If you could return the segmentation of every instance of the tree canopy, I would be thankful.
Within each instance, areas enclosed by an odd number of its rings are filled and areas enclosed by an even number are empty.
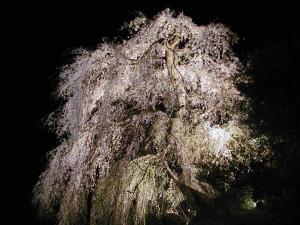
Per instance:
[[[225,25],[213,23],[205,26],[195,25],[190,18],[166,9],[150,20],[141,14],[123,26],[129,36],[119,41],[103,41],[93,50],[79,49],[74,52],[73,62],[61,68],[59,85],[55,95],[65,103],[48,117],[48,124],[61,139],[61,144],[48,154],[49,162],[34,189],[34,201],[41,215],[60,224],[111,224],[115,225],[128,224],[196,224],[213,203],[242,183],[242,196],[238,199],[247,199],[238,207],[250,208],[256,204],[252,198],[253,189],[242,182],[258,167],[268,168],[272,166],[273,155],[270,144],[270,137],[263,132],[256,132],[255,127],[250,124],[253,100],[250,95],[243,93],[240,87],[252,84],[251,77],[233,50],[233,46],[240,38]]]

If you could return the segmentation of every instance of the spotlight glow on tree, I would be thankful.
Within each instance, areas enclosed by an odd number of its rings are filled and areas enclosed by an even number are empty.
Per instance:
[[[236,86],[236,82],[246,82],[242,67],[231,46],[238,41],[238,37],[222,24],[210,24],[206,26],[198,26],[189,18],[182,14],[176,15],[169,10],[165,10],[152,19],[148,19],[141,15],[123,27],[130,31],[130,36],[121,42],[102,42],[95,50],[89,51],[81,49],[77,51],[74,62],[62,68],[57,95],[66,100],[64,106],[51,114],[48,121],[50,126],[55,128],[59,137],[65,137],[59,146],[49,153],[49,165],[34,188],[34,201],[43,217],[55,217],[60,225],[69,224],[112,224],[116,225],[165,224],[171,223],[190,224],[199,213],[199,207],[204,207],[221,192],[228,189],[240,174],[251,171],[251,161],[263,161],[269,150],[261,148],[262,138],[252,136],[251,131],[243,121],[248,115],[239,108],[248,101],[239,91]],[[221,181],[224,187],[218,187],[207,179],[211,167],[222,168],[224,172]]]

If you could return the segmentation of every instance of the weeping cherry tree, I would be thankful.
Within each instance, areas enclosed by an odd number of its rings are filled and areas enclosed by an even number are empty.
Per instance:
[[[122,28],[130,33],[124,40],[111,42],[103,41],[93,50],[78,49],[73,62],[61,68],[59,85],[55,94],[66,103],[48,117],[48,123],[62,140],[60,144],[48,154],[48,166],[41,175],[34,189],[34,202],[41,216],[62,225],[70,224],[117,225],[168,224],[193,224],[201,214],[201,209],[206,207],[223,192],[230,189],[235,180],[251,171],[253,162],[262,162],[270,154],[264,142],[265,137],[255,136],[245,121],[248,111],[242,110],[249,100],[237,89],[237,84],[249,81],[241,64],[231,47],[238,41],[238,37],[223,24],[210,24],[202,27],[194,24],[190,18],[166,9],[150,20],[141,14]],[[221,177],[210,179],[215,168],[223,171]]]

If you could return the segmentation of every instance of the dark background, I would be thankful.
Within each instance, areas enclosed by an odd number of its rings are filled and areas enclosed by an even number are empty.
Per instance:
[[[9,114],[8,119],[4,119],[9,126],[6,133],[9,137],[10,147],[1,150],[8,152],[9,156],[4,158],[5,173],[9,175],[5,187],[13,192],[9,196],[9,211],[13,213],[8,224],[14,224],[18,222],[24,224],[35,224],[34,214],[30,205],[31,191],[45,165],[44,155],[56,144],[55,137],[46,130],[41,124],[42,118],[54,109],[55,105],[51,99],[50,94],[55,88],[58,67],[68,60],[64,55],[67,50],[81,46],[90,47],[96,44],[105,36],[113,37],[118,34],[118,30],[124,21],[132,19],[135,11],[141,11],[150,17],[169,6],[178,12],[182,11],[188,16],[192,17],[194,22],[200,25],[212,22],[221,22],[228,25],[243,38],[237,48],[237,52],[244,52],[258,50],[267,45],[286,39],[299,39],[299,30],[297,6],[286,3],[274,3],[266,4],[240,1],[239,5],[235,4],[211,2],[185,0],[179,1],[142,1],[136,0],[118,1],[112,0],[105,3],[92,4],[88,3],[75,3],[65,4],[57,3],[31,4],[21,5],[14,3],[9,7],[6,15],[2,15],[5,28],[2,54],[5,58],[4,65],[8,72],[1,75],[2,85],[5,94],[1,95],[8,106],[3,110]],[[297,83],[297,76],[293,75],[289,79],[291,83]],[[11,175],[6,170],[12,171]],[[268,81],[272,83],[272,78]]]

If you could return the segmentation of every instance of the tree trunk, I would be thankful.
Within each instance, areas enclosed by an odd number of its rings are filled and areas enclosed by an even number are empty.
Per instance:
[[[180,37],[176,36],[172,42],[170,43],[167,42],[165,46],[166,48],[166,59],[168,72],[170,77],[171,77],[172,83],[176,92],[178,99],[179,106],[179,110],[177,111],[176,116],[177,117],[181,118],[184,114],[186,109],[186,95],[184,87],[183,81],[177,68],[177,58],[176,54],[175,49],[179,43],[180,39]]]
[[[176,148],[179,161],[182,169],[181,173],[177,176],[169,167],[166,159],[163,159],[168,171],[171,177],[184,186],[195,191],[202,196],[202,199],[206,201],[208,197],[212,197],[210,191],[203,185],[199,183],[196,177],[196,170],[192,164],[191,166],[191,161],[188,157],[188,151],[184,144],[181,140],[182,140],[181,134],[185,126],[184,122],[184,118],[187,112],[186,107],[186,94],[184,85],[183,80],[180,73],[177,68],[178,63],[176,53],[176,48],[180,41],[180,37],[176,36],[171,42],[172,43],[167,42],[165,46],[166,52],[166,60],[168,73],[171,78],[172,84],[176,93],[179,107],[176,113],[174,118],[170,118],[170,130],[167,134],[166,140],[170,143],[172,138],[178,141],[180,145]],[[167,153],[165,151],[164,155]]]

